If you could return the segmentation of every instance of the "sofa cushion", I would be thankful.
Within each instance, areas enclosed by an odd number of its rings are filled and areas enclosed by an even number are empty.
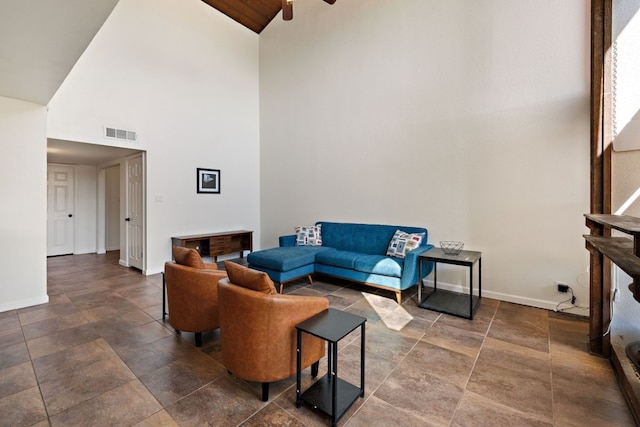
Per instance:
[[[355,261],[355,270],[363,272],[394,277],[401,277],[404,261],[403,259],[378,255],[364,255],[359,257]]]
[[[407,233],[401,230],[397,230],[389,243],[386,253],[386,255],[395,257],[404,258],[406,253],[407,252],[420,246],[420,244],[425,235],[424,233]]]
[[[295,245],[298,246],[322,246],[321,225],[315,225],[313,226],[301,226],[295,227],[296,239]]]
[[[331,249],[317,254],[316,259],[316,263],[334,266],[343,268],[354,269],[356,259],[364,255],[362,253],[346,251]]]
[[[262,250],[250,253],[247,257],[249,265],[254,265],[277,271],[288,271],[306,265],[314,263],[317,254],[331,249],[321,246],[293,246],[289,247],[281,247]]]
[[[183,247],[173,246],[172,249],[172,254],[174,259],[176,263],[182,265],[195,268],[204,269],[205,267],[204,263],[201,258],[199,254],[195,249]]]
[[[230,261],[225,261],[224,264],[230,282],[238,286],[267,294],[276,294],[277,292],[273,282],[266,273],[248,268]]]

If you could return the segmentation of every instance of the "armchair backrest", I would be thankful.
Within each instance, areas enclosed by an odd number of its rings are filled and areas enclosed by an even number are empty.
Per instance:
[[[318,297],[272,294],[267,294],[231,283],[229,279],[222,279],[218,284],[218,292],[220,304],[220,320],[221,342],[223,363],[228,370],[238,377],[251,381],[266,383],[278,381],[296,374],[296,355],[297,337],[295,325],[328,308],[329,303],[326,298]],[[306,368],[324,356],[325,344],[323,340],[303,334],[302,367]]]
[[[221,279],[226,277],[226,272],[212,266],[206,267],[202,262],[198,253],[192,249],[174,247],[174,258],[185,263],[184,259],[201,260],[197,267],[171,262],[165,263],[165,280],[169,313],[169,322],[177,330],[193,332],[201,332],[215,329],[219,327],[218,301],[217,282]],[[176,252],[180,253],[177,257]]]

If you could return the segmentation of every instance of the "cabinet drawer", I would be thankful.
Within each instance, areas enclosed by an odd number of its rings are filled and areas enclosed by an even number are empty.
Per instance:
[[[218,236],[210,238],[210,255],[215,256],[225,254],[232,252],[231,245],[232,240],[230,236]]]

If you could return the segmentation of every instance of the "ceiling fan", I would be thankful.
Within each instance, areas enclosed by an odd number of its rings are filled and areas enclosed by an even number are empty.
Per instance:
[[[282,0],[282,2],[283,20],[288,21],[288,20],[292,20],[293,16],[293,1],[295,0]],[[334,4],[336,0],[323,0],[327,3],[333,5]]]

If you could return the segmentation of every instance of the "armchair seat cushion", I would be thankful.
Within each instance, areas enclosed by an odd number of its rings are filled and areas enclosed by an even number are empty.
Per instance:
[[[400,278],[402,275],[404,260],[400,258],[377,255],[362,255],[355,260],[354,268],[356,271]]]

